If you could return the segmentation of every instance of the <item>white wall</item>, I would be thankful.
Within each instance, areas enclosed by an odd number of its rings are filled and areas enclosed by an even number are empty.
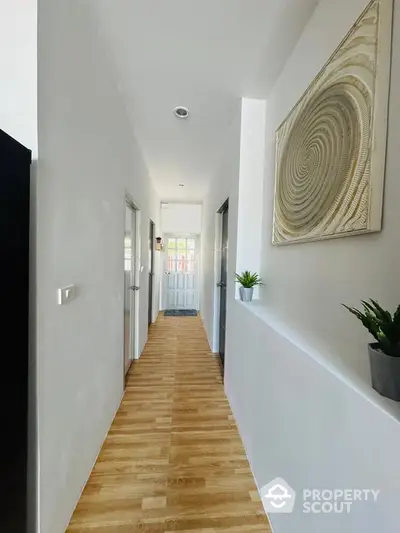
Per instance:
[[[33,151],[33,157],[37,158],[37,0],[0,0],[0,128]]]
[[[397,289],[400,258],[398,242],[400,188],[398,147],[400,143],[398,112],[400,105],[400,1],[395,0],[396,6],[386,188],[383,232],[373,235],[276,248],[270,245],[273,197],[275,129],[307,87],[366,4],[365,0],[337,1],[321,0],[268,99],[266,168],[264,187],[262,274],[267,282],[262,302],[247,306],[235,300],[232,280],[228,291],[226,369],[225,386],[259,487],[280,475],[296,489],[313,488],[367,488],[382,489],[378,503],[355,507],[350,515],[306,515],[296,510],[293,515],[271,515],[275,533],[376,532],[397,533],[399,520],[400,474],[397,443],[400,437],[400,406],[380,397],[369,385],[367,350],[368,336],[359,324],[340,307],[342,301],[355,304],[363,297],[374,296],[392,310],[399,302]],[[215,256],[212,250],[215,213],[224,197],[231,197],[230,218],[229,271],[233,272],[232,255],[236,247],[235,199],[238,191],[238,172],[233,171],[237,162],[232,162],[233,168],[221,172],[221,181],[204,202],[205,251],[204,266],[203,316],[209,340],[213,340],[213,275]],[[225,158],[228,163],[231,153],[228,145]]]
[[[243,98],[241,106],[240,170],[239,179],[238,214],[237,257],[236,272],[242,272],[246,270],[259,273],[261,267],[263,200],[263,189],[265,162],[265,130],[266,100]],[[254,295],[258,297],[258,287]]]
[[[192,234],[201,234],[202,214],[202,206],[198,204],[182,203],[167,203],[162,205],[161,210],[161,222],[162,232],[165,234],[185,233]]]
[[[118,74],[87,1],[69,3],[58,0],[40,0],[39,5],[39,130],[37,267],[38,367],[41,533],[63,533],[103,441],[123,393],[123,310],[124,284],[123,244],[125,211],[125,192],[129,193],[141,211],[141,252],[144,271],[141,275],[139,345],[142,350],[147,337],[148,259],[149,216],[153,219],[159,232],[159,202],[154,192],[139,148],[128,120],[122,94],[118,90]],[[71,283],[78,287],[78,298],[62,308],[57,306],[56,289]],[[154,286],[159,287],[159,277]]]
[[[399,302],[399,294],[393,288],[397,286],[400,267],[400,253],[398,243],[400,182],[398,178],[400,163],[397,155],[400,137],[400,129],[398,112],[400,101],[398,88],[400,83],[400,14],[396,13],[393,49],[393,60],[388,149],[383,231],[376,234],[281,247],[271,246],[275,151],[275,130],[299,98],[367,4],[366,0],[339,1],[335,2],[321,1],[268,99],[267,128],[266,137],[267,141],[263,239],[265,243],[262,272],[269,284],[264,292],[264,298],[284,320],[297,329],[306,332],[316,346],[327,355],[341,362],[368,382],[369,377],[368,360],[365,347],[368,336],[359,323],[340,306],[342,302],[357,306],[362,298],[376,298],[386,307],[394,311]]]
[[[374,401],[368,390],[358,390],[314,358],[315,354],[306,350],[285,330],[286,324],[275,323],[274,313],[260,312],[261,319],[239,302],[231,302],[228,331],[241,333],[228,336],[226,355],[226,389],[259,489],[277,477],[285,479],[298,493],[298,502],[292,515],[270,514],[274,533],[373,533],[377,531],[388,533],[398,533],[400,486],[400,468],[398,458],[398,443],[400,439],[400,424],[387,409],[383,401]],[[315,515],[302,513],[301,492],[305,489],[381,489],[377,503],[355,502],[350,514],[337,514]]]
[[[240,153],[241,113],[240,105],[238,105],[236,116],[227,135],[223,152],[218,170],[212,181],[212,187],[203,203],[202,259],[202,276],[200,306],[200,311],[210,345],[215,351],[217,347],[217,333],[218,329],[217,320],[219,305],[219,290],[216,286],[219,276],[221,256],[219,247],[220,239],[217,233],[220,228],[217,212],[229,197],[228,240],[228,282],[227,286],[228,302],[231,302],[235,294],[234,274],[236,266],[236,251],[238,208],[238,192]],[[228,304],[227,313],[231,313],[231,306]],[[229,336],[229,322],[227,326]]]

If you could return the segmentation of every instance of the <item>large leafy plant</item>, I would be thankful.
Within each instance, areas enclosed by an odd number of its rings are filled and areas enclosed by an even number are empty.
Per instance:
[[[259,285],[263,285],[263,283],[261,279],[257,273],[252,273],[249,271],[245,271],[240,274],[235,274],[236,278],[236,282],[240,283],[244,288],[252,288]]]
[[[400,304],[393,315],[388,311],[384,310],[377,301],[370,299],[369,302],[362,300],[363,312],[357,309],[343,304],[351,313],[357,317],[373,336],[377,341],[379,350],[390,356],[400,357]]]

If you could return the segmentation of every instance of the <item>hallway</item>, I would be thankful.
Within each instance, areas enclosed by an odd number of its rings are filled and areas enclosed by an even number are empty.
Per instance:
[[[210,352],[200,318],[168,318],[161,315],[151,330],[148,343],[140,360],[134,363],[130,372],[125,395],[91,476],[67,530],[71,533],[133,533],[137,531],[152,533],[165,533],[174,531],[198,533],[233,533],[270,532],[241,441],[223,388],[218,361]]]

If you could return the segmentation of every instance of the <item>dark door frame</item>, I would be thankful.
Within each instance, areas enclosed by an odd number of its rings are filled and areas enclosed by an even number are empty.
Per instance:
[[[153,316],[153,305],[154,283],[154,277],[155,255],[155,224],[150,218],[149,227],[149,284],[148,307],[148,323],[149,327],[152,323]]]
[[[217,285],[218,285],[220,291],[219,302],[219,353],[222,365],[224,368],[225,360],[226,332],[226,315],[227,293],[227,280],[228,252],[229,232],[228,234],[229,212],[229,199],[227,199],[218,211],[221,216],[220,233],[221,231],[221,254],[220,275],[220,279]]]

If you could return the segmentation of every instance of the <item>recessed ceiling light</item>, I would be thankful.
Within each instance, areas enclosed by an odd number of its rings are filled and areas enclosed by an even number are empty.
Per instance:
[[[174,113],[176,117],[180,119],[184,119],[188,118],[189,114],[189,110],[185,107],[181,106],[179,106],[174,109]]]

